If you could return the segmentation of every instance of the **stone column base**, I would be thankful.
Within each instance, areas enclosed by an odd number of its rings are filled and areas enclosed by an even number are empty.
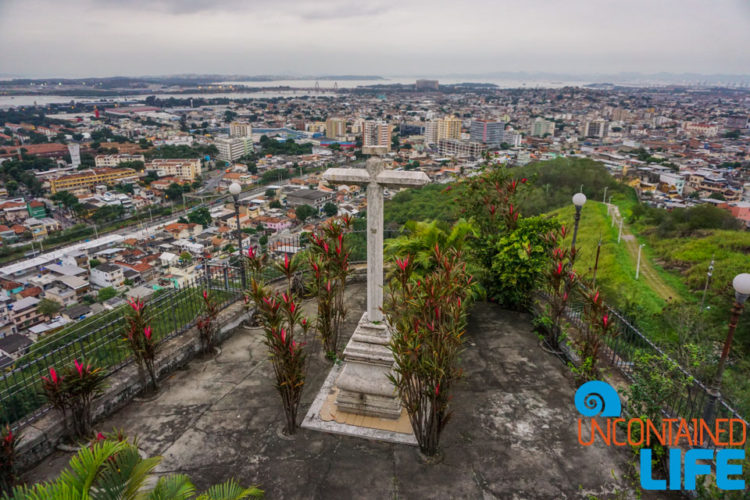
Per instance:
[[[335,384],[338,389],[338,394],[335,402],[340,411],[383,418],[398,419],[401,414],[401,405],[394,386],[388,378],[392,370],[394,362],[392,354],[388,347],[390,335],[384,322],[376,324],[369,322],[365,312],[344,351],[344,366]]]

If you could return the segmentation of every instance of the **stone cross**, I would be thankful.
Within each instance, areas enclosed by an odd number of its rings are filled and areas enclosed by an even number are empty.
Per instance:
[[[417,187],[429,183],[429,179],[426,174],[420,171],[402,171],[384,170],[382,159],[372,158],[367,160],[365,169],[357,168],[335,168],[329,169],[323,174],[323,179],[333,184],[354,184],[367,186],[367,319],[371,322],[381,322],[384,318],[381,310],[383,303],[383,232],[384,228],[383,207],[383,195],[385,187]]]

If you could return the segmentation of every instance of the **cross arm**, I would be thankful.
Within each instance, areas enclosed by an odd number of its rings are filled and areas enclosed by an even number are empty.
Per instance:
[[[323,175],[323,179],[334,184],[367,184],[370,180],[370,175],[365,169],[343,168],[329,168]]]
[[[379,173],[375,179],[378,184],[391,187],[415,187],[424,185],[429,183],[430,181],[429,177],[423,172],[419,171],[404,171],[384,170]]]

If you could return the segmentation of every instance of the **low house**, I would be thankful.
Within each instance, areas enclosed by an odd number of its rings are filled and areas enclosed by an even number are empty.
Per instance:
[[[67,307],[76,303],[77,301],[77,296],[74,290],[67,288],[56,287],[48,288],[45,292],[45,298],[54,301],[58,303],[63,307]]]
[[[43,322],[43,316],[38,312],[37,307],[40,300],[34,297],[27,297],[10,304],[10,310],[9,315],[11,320],[19,331],[39,323]]]
[[[68,308],[62,311],[61,312],[61,316],[71,321],[79,320],[84,319],[91,314],[92,310],[88,305],[83,304],[79,304]]]
[[[328,202],[332,201],[335,193],[329,192],[325,192],[313,189],[298,189],[286,194],[286,200],[288,205],[294,207],[302,205],[309,205],[319,210]]]
[[[100,265],[92,269],[91,270],[90,280],[92,285],[97,288],[101,288],[112,287],[116,289],[121,289],[124,285],[124,275],[121,267],[111,264],[100,264]]]
[[[58,283],[63,287],[73,290],[78,298],[89,293],[91,287],[89,282],[87,279],[77,276],[62,276],[57,278],[56,282]]]
[[[33,343],[30,339],[23,335],[17,334],[11,334],[0,339],[0,354],[14,360],[27,353],[29,348]]]

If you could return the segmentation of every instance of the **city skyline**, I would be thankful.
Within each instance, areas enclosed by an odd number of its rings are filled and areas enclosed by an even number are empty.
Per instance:
[[[90,77],[182,74],[319,75],[323,74],[414,75],[482,74],[503,71],[577,74],[634,72],[647,73],[749,74],[750,54],[743,49],[750,45],[750,4],[736,0],[721,0],[710,4],[698,1],[576,2],[563,4],[542,0],[511,4],[497,4],[472,0],[456,10],[455,3],[418,1],[398,2],[386,0],[362,4],[340,0],[327,0],[313,4],[296,0],[247,2],[231,0],[216,4],[202,0],[179,1],[173,0],[124,2],[83,0],[64,2],[7,0],[0,2],[0,43],[5,49],[0,57],[0,74],[27,77]]]

